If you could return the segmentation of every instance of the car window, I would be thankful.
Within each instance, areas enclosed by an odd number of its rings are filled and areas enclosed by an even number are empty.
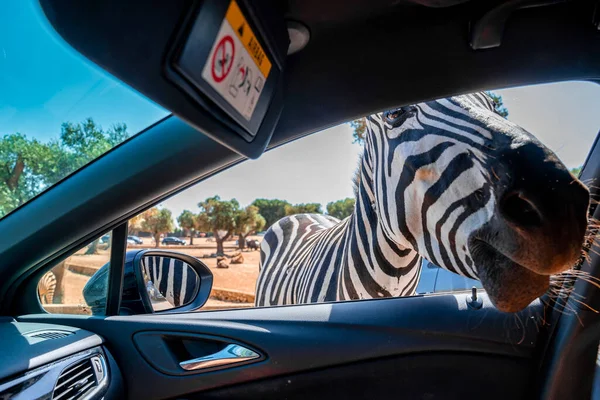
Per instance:
[[[4,38],[0,51],[0,87],[0,218],[139,131],[167,115],[166,111],[102,71],[68,46],[50,26],[36,1],[19,1],[2,4],[0,15],[0,36]]]
[[[520,178],[510,182],[521,182],[548,166],[539,155],[543,145],[533,144],[533,152],[519,161],[520,154],[502,153],[487,164],[477,157],[457,166],[465,180],[457,180],[451,191],[440,190],[435,184],[444,175],[433,168],[438,157],[448,175],[450,161],[423,151],[414,154],[415,160],[425,153],[430,158],[420,159],[419,174],[407,177],[397,172],[396,182],[404,182],[412,193],[396,204],[377,202],[376,192],[390,189],[367,183],[383,179],[374,160],[377,154],[385,154],[388,143],[371,143],[364,118],[323,131],[270,151],[257,160],[244,162],[195,185],[134,217],[129,222],[128,250],[159,248],[188,254],[203,261],[214,275],[210,298],[200,311],[325,301],[354,300],[463,291],[483,287],[471,260],[464,258],[468,244],[459,231],[471,214],[458,212],[479,203],[478,214],[495,201],[481,189],[512,174]],[[426,103],[417,109],[407,107],[376,116],[370,122],[372,130],[382,129],[380,124],[388,124],[386,141],[406,138],[409,147],[432,136],[418,136],[425,123],[451,133],[454,141],[461,134],[468,138],[469,148],[456,154],[469,154],[490,147],[478,135],[485,135],[485,119],[463,119],[473,110],[490,107],[492,128],[502,131],[501,140],[511,140],[504,136],[506,130],[517,136],[527,130],[551,150],[572,174],[577,176],[600,127],[600,86],[590,83],[566,82],[501,90],[456,100],[439,102],[449,114],[443,117],[433,104]],[[502,216],[517,224],[537,223],[527,202],[508,196],[508,201],[499,200]],[[87,260],[98,268],[102,263],[81,249],[74,259]],[[341,258],[355,269],[322,268]],[[485,171],[479,189],[467,171]],[[433,143],[427,151],[446,151],[451,145]],[[546,171],[573,182],[573,175],[553,170]],[[429,203],[427,212],[407,212],[410,204],[413,211]],[[521,193],[534,196],[525,186],[519,186]],[[563,187],[555,196],[570,195]],[[435,223],[423,223],[424,216],[433,219]],[[403,224],[412,237],[398,229]],[[378,153],[367,153],[366,146],[374,148]],[[518,161],[522,166],[517,171],[513,165]],[[360,219],[361,224],[352,224],[352,219]],[[512,157],[510,162],[501,161],[503,157]],[[405,250],[414,245],[418,252]],[[466,186],[466,194],[456,195]],[[419,215],[419,223],[409,220]],[[556,183],[548,183],[542,187],[550,188]],[[494,256],[501,261],[503,253]],[[367,260],[363,267],[358,260]]]
[[[40,278],[37,288],[39,301],[45,311],[50,313],[65,314],[98,315],[103,313],[105,304],[108,285],[108,271],[112,238],[110,233],[101,236],[75,252],[64,260],[56,264]],[[98,273],[103,266],[107,266],[102,271]]]
[[[462,276],[444,269],[424,259],[419,281],[415,294],[424,294],[463,291],[473,287],[481,290],[483,287],[480,281]]]

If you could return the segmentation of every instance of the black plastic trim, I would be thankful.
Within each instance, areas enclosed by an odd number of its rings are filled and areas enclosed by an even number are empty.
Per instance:
[[[220,400],[230,399],[247,400],[303,400],[360,399],[369,400],[393,398],[404,399],[428,399],[461,400],[469,399],[504,400],[530,399],[530,363],[526,360],[464,352],[434,352],[425,354],[409,354],[364,361],[255,381],[187,395],[185,399]]]
[[[119,315],[123,286],[125,255],[127,245],[128,223],[126,222],[115,228],[112,232],[111,255],[110,260],[109,273],[106,303],[106,316]]]

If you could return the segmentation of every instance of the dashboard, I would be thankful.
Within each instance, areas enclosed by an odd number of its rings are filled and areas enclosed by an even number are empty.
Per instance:
[[[105,346],[101,337],[91,332],[77,328],[59,325],[38,323],[18,322],[10,318],[0,318],[0,353],[3,361],[0,365],[0,399],[21,399],[88,400],[106,398],[117,398],[122,391],[122,379],[113,357]]]

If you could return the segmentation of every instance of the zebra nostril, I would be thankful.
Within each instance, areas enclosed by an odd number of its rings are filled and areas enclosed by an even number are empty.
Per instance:
[[[504,218],[514,224],[524,228],[540,226],[542,223],[542,216],[534,204],[519,192],[513,192],[505,195],[500,204],[500,211]]]

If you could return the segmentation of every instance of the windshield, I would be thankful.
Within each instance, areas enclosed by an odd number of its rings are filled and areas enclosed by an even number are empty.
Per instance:
[[[108,75],[69,47],[51,27],[42,12],[37,1],[2,2],[0,16],[0,162],[0,218],[134,134],[167,115],[168,112]]]

